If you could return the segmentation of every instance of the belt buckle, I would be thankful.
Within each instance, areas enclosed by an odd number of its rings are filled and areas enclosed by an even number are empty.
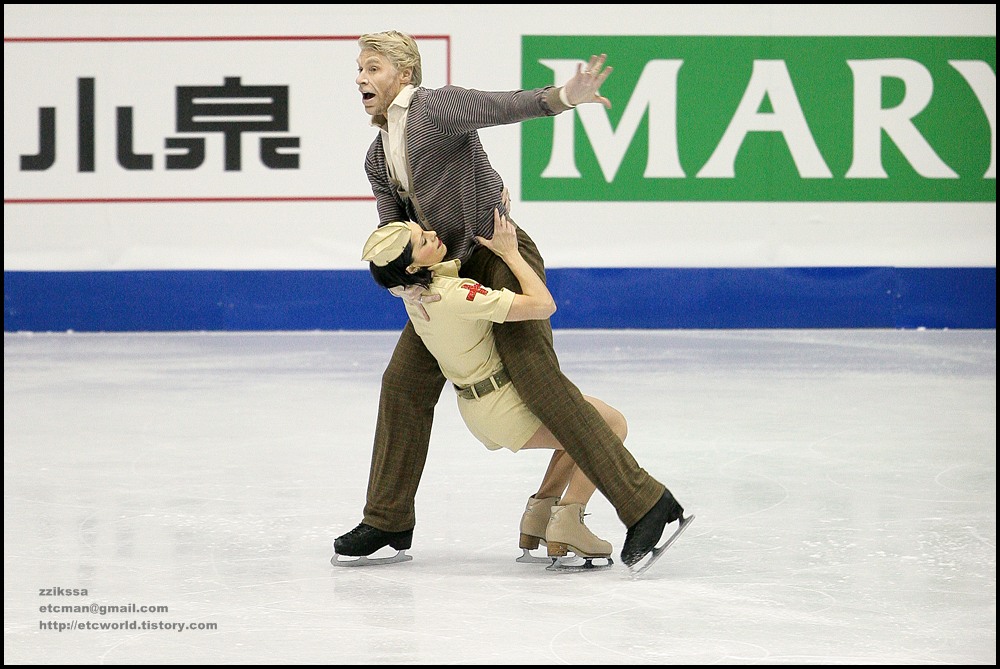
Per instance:
[[[505,380],[503,377],[505,369],[501,368],[501,370],[487,378],[479,382],[471,384],[464,388],[456,387],[459,393],[459,395],[467,399],[474,399],[478,400],[492,392],[499,389],[509,381],[509,375]],[[483,392],[479,393],[478,386],[484,384]]]
[[[503,384],[498,380],[501,376],[503,372],[502,368],[501,370],[492,375],[485,380],[489,382],[490,386],[486,388],[485,392],[482,394],[485,395],[491,393],[495,391],[499,391]]]

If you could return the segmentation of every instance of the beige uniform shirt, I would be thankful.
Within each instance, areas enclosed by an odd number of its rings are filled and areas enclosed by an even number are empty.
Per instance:
[[[454,384],[465,386],[486,379],[503,366],[496,348],[491,325],[505,321],[516,294],[507,289],[494,290],[458,276],[459,262],[454,260],[433,266],[434,280],[425,293],[441,295],[440,301],[423,304],[431,320],[425,320],[416,308],[407,304],[406,308],[416,331],[437,361],[445,377]],[[508,384],[478,399],[457,398],[460,412],[471,432],[491,450],[506,448],[517,452],[542,424],[526,407],[512,384]]]

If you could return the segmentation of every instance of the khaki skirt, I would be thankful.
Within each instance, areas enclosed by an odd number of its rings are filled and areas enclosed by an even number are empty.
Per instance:
[[[508,384],[478,399],[468,399],[457,397],[459,411],[472,434],[491,450],[506,448],[516,453],[541,426],[541,422],[526,406],[512,384]]]

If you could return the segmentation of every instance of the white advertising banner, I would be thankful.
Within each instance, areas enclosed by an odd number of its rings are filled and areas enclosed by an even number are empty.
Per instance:
[[[419,37],[427,87],[450,83],[489,91],[521,88],[522,40],[526,34],[603,35],[610,51],[621,36],[846,35],[995,35],[995,5],[618,5],[576,11],[561,6],[432,5],[5,5],[4,160],[4,257],[6,270],[205,269],[357,269],[357,249],[377,219],[361,161],[374,135],[354,85],[358,34],[397,27]],[[995,266],[995,202],[892,202],[530,201],[521,199],[520,126],[481,130],[481,138],[512,193],[514,217],[536,238],[550,267],[653,266]],[[611,226],[616,234],[597,247],[589,241]],[[623,109],[629,99],[612,100]]]

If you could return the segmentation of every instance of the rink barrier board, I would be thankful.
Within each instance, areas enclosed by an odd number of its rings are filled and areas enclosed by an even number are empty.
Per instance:
[[[547,271],[547,281],[559,307],[551,322],[556,329],[668,329],[869,328],[996,329],[996,268],[811,267],[807,268],[554,268]],[[406,322],[402,305],[375,284],[366,270],[174,270],[166,271],[4,271],[4,332],[263,331],[397,330]]]

